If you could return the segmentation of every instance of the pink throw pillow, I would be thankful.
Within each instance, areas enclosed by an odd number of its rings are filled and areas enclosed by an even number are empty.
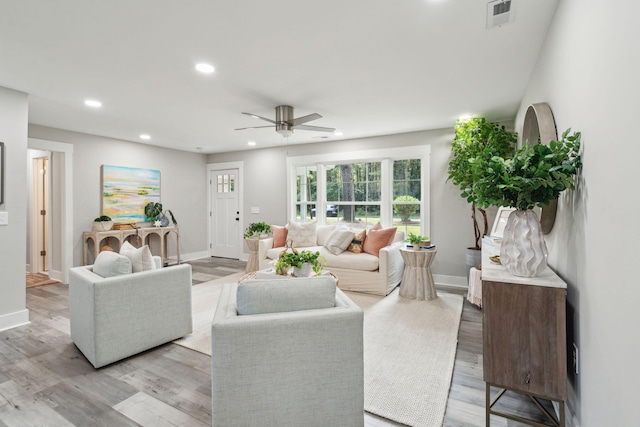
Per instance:
[[[377,229],[375,227],[367,232],[366,238],[364,242],[364,252],[377,256],[379,256],[379,251],[383,248],[390,244],[393,240],[395,236],[396,231],[396,227],[389,228],[383,229]]]
[[[286,243],[288,233],[288,229],[284,226],[279,226],[271,225],[271,228],[273,236],[273,247],[275,248],[280,247],[284,247]]]

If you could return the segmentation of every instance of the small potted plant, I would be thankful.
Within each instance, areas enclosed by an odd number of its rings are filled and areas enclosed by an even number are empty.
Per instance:
[[[271,226],[264,222],[259,222],[257,223],[251,223],[246,229],[244,235],[244,239],[253,238],[262,238],[267,236],[271,231]]]
[[[113,226],[113,222],[111,218],[109,216],[103,215],[102,216],[95,218],[93,223],[92,230],[95,231],[107,231],[111,230]]]
[[[431,244],[429,236],[424,236],[410,232],[409,232],[406,240],[404,241],[408,242],[406,246],[409,249],[418,250],[428,246]]]
[[[171,210],[167,210],[163,211],[163,206],[161,203],[149,202],[144,209],[145,216],[157,226],[165,227],[169,225],[169,219],[166,214],[169,214],[171,218],[172,223],[177,226],[178,224],[176,219],[174,215]]]
[[[298,277],[309,277],[312,271],[317,275],[321,275],[323,266],[327,263],[325,259],[318,250],[315,252],[307,250],[301,250],[303,251],[285,252],[280,256],[275,265],[277,274],[286,275],[288,272],[289,267],[293,267],[293,276]]]

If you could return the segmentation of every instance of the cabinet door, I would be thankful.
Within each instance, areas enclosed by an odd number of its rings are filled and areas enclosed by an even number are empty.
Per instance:
[[[483,281],[483,345],[484,381],[530,394],[557,400],[566,400],[566,354],[565,289],[498,282]]]

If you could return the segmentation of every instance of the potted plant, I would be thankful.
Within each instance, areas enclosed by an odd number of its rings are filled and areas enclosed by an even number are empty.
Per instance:
[[[111,218],[109,216],[103,215],[102,216],[95,218],[93,223],[92,230],[95,231],[107,231],[111,230],[113,226],[113,222]]]
[[[264,222],[259,222],[257,223],[251,223],[246,229],[244,235],[244,239],[253,238],[266,237],[271,231],[271,226]]]
[[[409,243],[405,246],[409,249],[417,250],[424,246],[430,246],[430,239],[428,236],[424,236],[417,234],[412,233],[414,232],[409,232],[408,237],[404,240]]]
[[[171,210],[167,210],[163,211],[163,205],[160,203],[150,202],[145,206],[144,211],[145,215],[150,221],[154,222],[156,226],[160,226],[165,227],[169,225],[169,218],[167,217],[167,213],[170,215],[172,223],[177,226],[178,224],[176,219],[174,215]]]
[[[580,132],[570,133],[572,129],[566,129],[559,141],[552,141],[547,145],[540,144],[526,145],[519,149],[512,158],[504,158],[497,155],[486,155],[473,161],[477,176],[482,177],[475,182],[475,201],[480,206],[505,206],[517,208],[508,218],[504,231],[500,257],[501,263],[514,275],[532,277],[543,271],[546,266],[547,250],[539,220],[532,208],[548,205],[550,201],[557,199],[562,191],[575,188],[575,175],[582,166],[580,154]]]
[[[314,252],[309,250],[295,251],[291,252],[283,252],[275,264],[277,274],[286,275],[288,271],[289,267],[293,267],[293,276],[298,277],[308,277],[312,269],[317,275],[321,275],[322,269],[326,262],[325,258],[321,255],[319,251]]]
[[[486,211],[483,206],[478,204],[478,194],[476,190],[476,184],[482,175],[482,170],[474,166],[475,159],[484,158],[488,154],[508,158],[514,154],[518,133],[507,131],[505,127],[494,122],[488,122],[483,118],[472,118],[468,120],[458,120],[454,128],[455,135],[452,145],[452,158],[449,164],[447,181],[450,181],[461,189],[461,196],[471,204],[471,215],[474,234],[474,245],[467,249],[467,278],[471,267],[480,265],[480,238],[488,233],[489,229]],[[482,215],[483,230],[480,230],[476,210]]]

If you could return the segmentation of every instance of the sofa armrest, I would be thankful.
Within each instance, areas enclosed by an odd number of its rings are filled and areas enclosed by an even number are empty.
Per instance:
[[[400,248],[405,246],[403,242],[395,242],[381,249],[379,255],[379,273],[385,278],[395,280],[401,280],[404,267],[404,262],[400,253]]]
[[[259,242],[258,257],[259,260],[263,260],[267,258],[267,251],[272,248],[273,248],[273,237],[266,237],[268,238],[260,239]]]

